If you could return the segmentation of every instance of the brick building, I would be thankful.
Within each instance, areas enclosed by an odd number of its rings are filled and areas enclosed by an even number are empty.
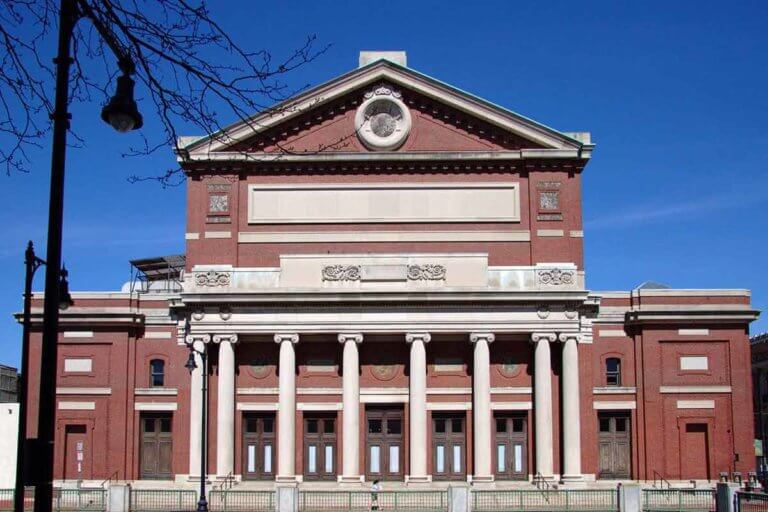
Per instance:
[[[598,292],[586,289],[580,180],[594,148],[588,133],[562,133],[408,68],[402,54],[363,54],[359,68],[306,92],[281,107],[209,137],[183,138],[178,158],[188,177],[186,256],[137,263],[146,283],[112,293],[73,293],[74,305],[62,313],[58,376],[56,478],[63,479],[171,479],[185,481],[199,477],[203,373],[208,376],[208,471],[219,477],[283,482],[396,480],[413,485],[440,481],[505,482],[539,477],[567,482],[618,479],[712,480],[722,471],[754,471],[751,383],[748,325],[756,316],[747,290],[681,290],[643,286],[631,291]],[[208,368],[187,372],[188,343],[208,353]],[[39,361],[41,297],[36,295],[32,361]],[[36,397],[38,368],[31,367],[31,397]],[[31,436],[37,418],[30,412]]]

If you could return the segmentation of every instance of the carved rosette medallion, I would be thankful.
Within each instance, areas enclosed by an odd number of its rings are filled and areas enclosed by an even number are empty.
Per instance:
[[[393,379],[397,373],[397,369],[396,365],[381,364],[379,365],[373,365],[371,368],[371,372],[374,377],[378,380],[383,381],[388,381]]]
[[[572,285],[575,281],[574,271],[554,268],[555,269],[538,270],[538,278],[540,283],[546,285],[558,286],[563,285]]]
[[[446,270],[445,266],[437,264],[423,264],[421,265],[409,265],[407,271],[407,278],[410,280],[428,280],[432,281],[441,280],[445,280],[446,276]]]
[[[361,278],[361,266],[357,265],[330,265],[322,268],[322,277],[323,281],[359,281]]]
[[[217,287],[220,286],[229,286],[231,281],[231,276],[229,272],[223,272],[212,270],[211,271],[201,272],[197,272],[195,275],[195,283],[199,286]]]
[[[356,113],[355,124],[358,136],[365,146],[372,150],[394,150],[404,143],[411,128],[411,118],[408,108],[402,100],[402,94],[385,85],[381,85],[365,93],[363,101]]]

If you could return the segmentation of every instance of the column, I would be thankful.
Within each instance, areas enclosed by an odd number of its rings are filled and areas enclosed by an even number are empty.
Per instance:
[[[219,477],[225,477],[234,472],[234,443],[235,431],[234,427],[235,415],[235,360],[234,347],[238,340],[238,336],[234,334],[213,335],[213,342],[219,345],[218,383],[217,436],[217,459],[216,472]]]
[[[491,333],[470,333],[470,342],[474,345],[473,368],[473,399],[474,469],[473,482],[492,482],[494,478],[492,468],[492,425],[489,346],[495,339],[495,335]]]
[[[295,333],[279,333],[274,336],[275,342],[279,344],[279,385],[278,428],[278,470],[276,482],[296,482],[295,467],[296,452],[295,447],[296,393],[295,368],[295,355],[294,346],[299,340],[299,335]]]
[[[202,408],[205,397],[202,396],[203,372],[204,371],[202,357],[196,353],[195,358],[196,367],[192,372],[190,378],[190,404],[189,408],[190,420],[189,445],[189,476],[192,477],[200,478],[200,473],[202,440],[201,433],[202,426],[201,421]],[[205,344],[210,342],[210,335],[204,334],[195,334],[186,336],[186,344],[191,345],[197,351],[201,351],[205,350]]]
[[[562,390],[563,432],[564,466],[562,480],[578,480],[582,479],[581,467],[580,420],[580,401],[578,346],[578,334],[564,333],[559,336],[560,341],[564,343],[562,355]]]
[[[358,345],[363,341],[363,335],[359,333],[343,333],[338,335],[338,340],[343,346],[343,410],[342,417],[343,423],[342,454],[342,473],[339,478],[339,482],[358,483],[362,482],[359,465],[360,453],[360,434],[359,415],[360,401],[359,364]]]
[[[427,423],[426,400],[426,357],[425,346],[431,339],[430,334],[425,332],[419,333],[406,333],[406,341],[410,346],[410,363],[409,396],[410,424],[409,446],[410,460],[410,474],[407,478],[407,483],[425,483],[431,481],[427,469]]]
[[[534,383],[535,451],[536,473],[547,479],[553,478],[553,441],[552,418],[552,375],[550,349],[549,343],[556,341],[557,337],[554,333],[532,333],[532,340],[535,344],[534,373]]]

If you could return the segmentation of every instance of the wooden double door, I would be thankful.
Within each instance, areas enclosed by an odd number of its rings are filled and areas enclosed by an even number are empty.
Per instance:
[[[495,478],[501,480],[524,480],[528,479],[527,459],[528,455],[527,416],[523,414],[502,414],[495,415],[494,420],[495,431],[494,436],[494,456]]]
[[[173,440],[172,435],[172,413],[154,413],[152,414],[142,414],[140,418],[141,426],[140,463],[140,479],[169,479],[173,477],[172,466]]]
[[[432,472],[434,480],[466,480],[466,415],[462,413],[434,413],[432,417]]]
[[[304,417],[304,445],[303,450],[304,470],[304,480],[336,480],[337,470],[337,422],[336,413],[306,413]]]
[[[366,409],[366,427],[365,471],[366,479],[370,481],[377,480],[402,480],[404,476],[404,441],[403,437],[404,425],[403,407],[377,407],[373,406]]]
[[[242,474],[244,479],[253,480],[273,480],[275,476],[276,465],[275,458],[276,447],[275,440],[275,413],[247,413],[243,415],[242,442]]]
[[[599,472],[598,477],[604,479],[629,479],[631,474],[631,427],[629,414],[624,412],[617,413],[602,413],[598,415]]]

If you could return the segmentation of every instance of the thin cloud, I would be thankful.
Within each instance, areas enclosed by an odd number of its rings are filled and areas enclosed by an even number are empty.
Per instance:
[[[613,215],[607,215],[585,221],[585,229],[595,230],[625,228],[676,218],[692,218],[710,212],[754,205],[768,201],[768,193],[749,196],[714,196],[689,202],[661,206],[657,204],[649,205],[617,213]]]

